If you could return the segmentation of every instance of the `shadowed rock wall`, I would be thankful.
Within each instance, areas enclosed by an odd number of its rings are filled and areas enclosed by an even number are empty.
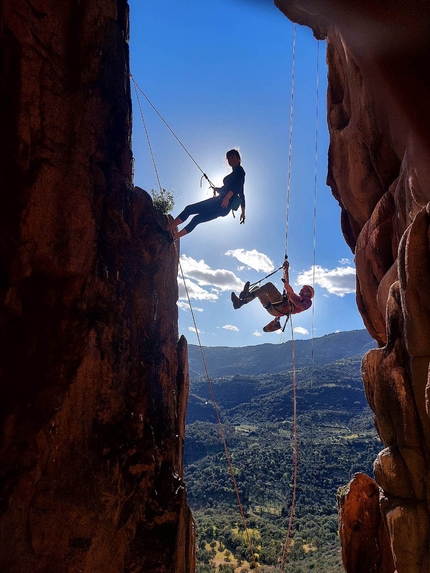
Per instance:
[[[429,471],[430,437],[428,368],[430,357],[430,300],[428,288],[430,277],[430,78],[428,71],[430,56],[430,13],[428,2],[419,0],[409,2],[361,0],[275,0],[276,4],[291,20],[311,27],[316,37],[327,41],[328,81],[328,121],[330,136],[328,182],[341,208],[341,223],[346,242],[355,254],[357,273],[357,303],[367,328],[380,347],[363,358],[363,377],[368,400],[375,414],[375,423],[385,448],[375,462],[375,475],[379,488],[379,504],[369,503],[372,480],[359,475],[341,501],[340,511],[344,566],[348,572],[391,571],[414,573],[430,571]],[[369,535],[369,530],[379,532],[379,511],[383,518],[392,556],[386,554],[380,534]],[[366,509],[366,518],[357,520],[359,506]],[[369,563],[369,555],[377,555],[378,565]]]
[[[177,253],[160,232],[150,195],[132,186],[131,130],[128,49],[128,6],[126,0],[60,0],[0,0],[0,314],[0,570],[10,573],[67,572],[103,573],[136,572],[194,572],[194,535],[192,518],[186,504],[182,459],[188,384],[186,339],[177,339]]]

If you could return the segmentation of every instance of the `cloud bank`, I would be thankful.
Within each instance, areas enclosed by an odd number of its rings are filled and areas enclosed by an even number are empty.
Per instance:
[[[329,293],[343,298],[346,294],[356,293],[356,269],[350,266],[340,267],[330,270],[317,265],[315,268],[315,284],[326,290]],[[312,284],[313,279],[314,267],[310,267],[312,268],[299,274],[295,284],[300,286],[304,284]]]
[[[198,261],[186,255],[181,255],[181,265],[190,299],[205,300],[213,301],[217,300],[219,292],[228,291],[241,290],[243,286],[243,281],[238,278],[233,272],[223,269],[212,269],[202,260]],[[178,277],[179,295],[179,299],[186,299],[185,289],[181,277]],[[203,288],[209,286],[211,290]]]

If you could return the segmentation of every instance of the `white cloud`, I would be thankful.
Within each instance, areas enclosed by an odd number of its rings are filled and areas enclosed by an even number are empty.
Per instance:
[[[257,271],[270,272],[274,270],[274,265],[271,259],[266,255],[255,250],[247,251],[243,249],[234,249],[226,252],[225,255],[234,257],[240,262]]]
[[[351,264],[351,260],[348,258],[343,258],[338,261],[341,265],[349,265]]]
[[[317,265],[315,268],[315,283],[330,293],[340,297],[350,294],[355,293],[356,287],[356,269],[350,266],[344,267],[340,267],[330,270]],[[312,284],[313,278],[313,266],[312,268],[299,274],[295,285]]]
[[[177,303],[178,308],[181,310],[185,311],[189,311],[190,309],[190,307],[188,301],[183,300],[179,300]],[[203,308],[193,306],[192,308],[194,312],[203,312]]]
[[[262,337],[262,334],[257,330],[255,330],[253,334],[253,336],[260,337]]]
[[[232,331],[239,332],[239,328],[233,325],[226,324],[221,328]]]
[[[306,328],[302,327],[294,327],[293,330],[295,333],[304,335],[309,334],[309,332]]]
[[[218,295],[215,293],[208,292],[197,284],[189,280],[185,279],[187,289],[190,299],[214,301],[218,300]],[[178,281],[179,293],[179,298],[183,300],[188,301],[185,290],[184,284],[182,280]]]
[[[217,292],[222,291],[228,291],[241,290],[243,286],[243,282],[231,271],[223,269],[212,269],[202,260],[198,261],[183,254],[181,257],[181,266],[184,276],[195,282],[191,283],[200,287],[209,286],[215,291],[214,298],[218,299]],[[187,288],[188,288],[190,281],[187,281]],[[179,286],[183,281],[179,280]]]
[[[197,331],[196,330],[194,327],[189,326],[188,329],[190,331],[196,333],[196,331],[198,334],[202,334],[202,330],[201,332],[200,329],[197,329]]]

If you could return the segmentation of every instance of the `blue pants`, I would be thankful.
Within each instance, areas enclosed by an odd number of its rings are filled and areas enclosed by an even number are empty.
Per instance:
[[[230,211],[229,207],[225,208],[221,207],[221,202],[225,195],[221,195],[193,204],[187,206],[177,217],[183,222],[191,215],[196,215],[185,228],[189,234],[198,225],[201,223],[213,220],[217,218],[226,216]]]

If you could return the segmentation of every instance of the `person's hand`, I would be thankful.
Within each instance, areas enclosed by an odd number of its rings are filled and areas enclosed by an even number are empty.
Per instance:
[[[240,224],[245,224],[245,214],[242,210],[240,217]]]
[[[228,207],[230,199],[226,196],[224,196],[221,203],[221,207],[226,208]]]

